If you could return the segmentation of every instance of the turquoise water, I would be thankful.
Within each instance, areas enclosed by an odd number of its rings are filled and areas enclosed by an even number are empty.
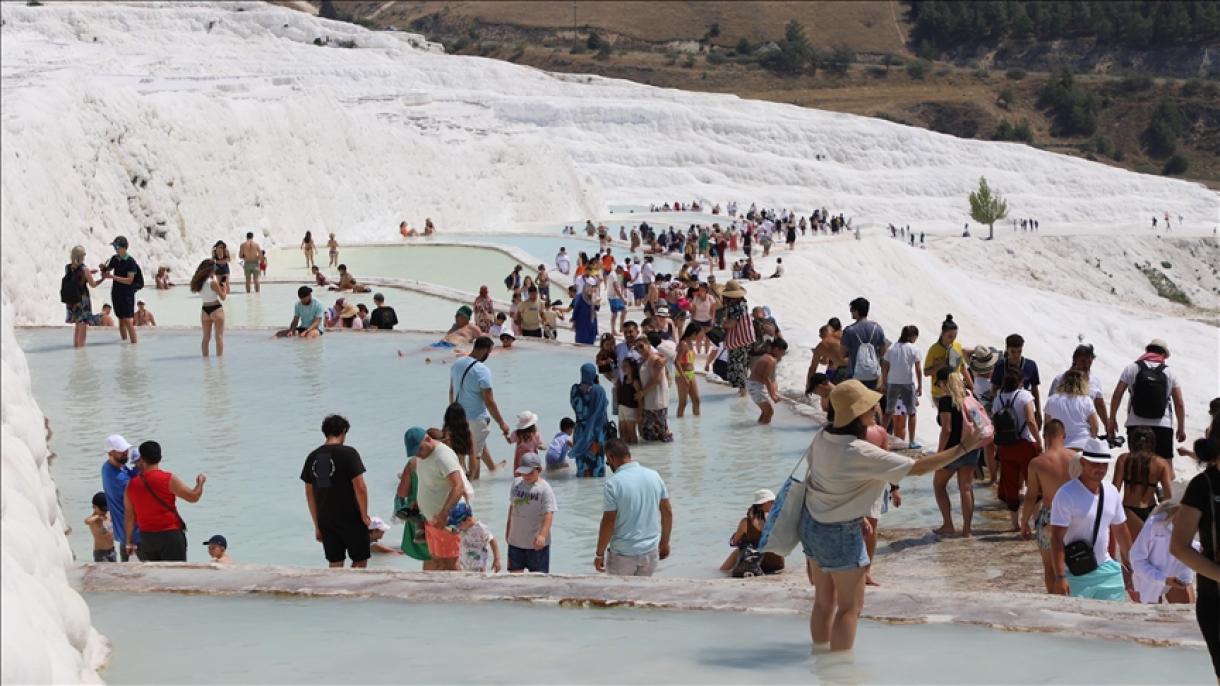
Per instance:
[[[322,565],[321,546],[314,541],[298,475],[306,454],[322,442],[320,422],[328,412],[344,413],[353,425],[348,441],[362,453],[368,472],[371,514],[389,518],[398,475],[405,463],[401,434],[412,424],[439,426],[447,400],[449,351],[423,351],[427,337],[334,332],[317,341],[273,340],[265,332],[233,331],[227,337],[225,358],[199,359],[196,333],[161,331],[145,336],[136,349],[96,335],[85,350],[72,350],[67,330],[20,330],[17,336],[27,355],[37,396],[53,427],[54,473],[72,531],[69,540],[79,559],[90,558],[91,538],[82,522],[98,489],[104,436],[118,431],[134,443],[155,438],[164,446],[166,468],[188,479],[200,471],[209,475],[203,500],[181,507],[194,542],[216,533],[227,535],[234,559],[257,563]],[[669,484],[675,516],[672,557],[661,564],[661,575],[712,577],[729,551],[727,541],[757,488],[778,488],[805,450],[813,432],[810,421],[781,408],[772,427],[757,428],[755,405],[720,386],[705,384],[704,417],[671,420],[675,443],[642,445],[634,452],[641,462],[658,470]],[[539,414],[543,438],[548,441],[557,431],[560,418],[571,413],[568,397],[581,363],[592,359],[592,350],[536,343],[490,357],[498,401],[509,422],[526,408]],[[602,501],[601,482],[560,476],[551,479],[561,508],[555,522],[552,570],[558,572],[590,573]],[[510,481],[506,472],[475,482],[474,510],[499,535],[503,533]],[[937,521],[925,479],[903,483],[908,505],[883,517],[882,526],[927,525]],[[377,557],[373,565],[414,569],[419,564],[402,557]],[[512,447],[494,434],[489,443],[496,459],[511,459]],[[203,560],[202,546],[191,548],[191,560]],[[388,538],[402,537],[398,525]],[[799,552],[791,561],[800,569]]]
[[[243,283],[235,282],[224,306],[227,328],[287,327],[291,320],[298,286],[307,283],[303,280],[298,283],[264,283],[260,293],[246,293]],[[462,303],[405,289],[376,287],[376,291],[386,296],[386,304],[396,309],[401,325],[419,329],[446,329],[453,323],[453,313]],[[199,326],[201,303],[198,294],[192,294],[186,286],[177,286],[168,290],[144,289],[139,296],[154,315],[159,326]],[[360,294],[330,292],[318,287],[313,294],[328,308],[340,297],[355,304],[364,304],[371,310],[374,306],[372,292]]]
[[[102,594],[87,594],[95,626],[114,641],[117,649],[102,677],[111,684],[159,683],[360,683],[687,684],[1022,683],[1067,684],[1211,683],[1206,653],[1200,649],[1171,649],[1039,634],[997,633],[987,628],[938,625],[889,625],[861,622],[854,659],[810,654],[807,616],[621,609],[570,609],[517,604],[443,605],[381,600]]]
[[[455,246],[440,246],[413,242],[409,244],[386,246],[340,246],[339,261],[346,265],[358,282],[363,277],[375,276],[418,280],[473,292],[482,284],[502,286],[504,277],[518,264],[517,260],[497,250]],[[305,266],[304,257],[299,248],[280,248],[273,255],[276,273],[291,278],[310,278]],[[329,259],[324,247],[315,256],[315,262],[331,280],[338,280],[338,270],[327,266]]]
[[[580,252],[592,255],[599,251],[599,243],[595,240],[590,240],[559,235],[552,236],[501,234],[494,235],[458,234],[442,236],[442,240],[478,243],[491,243],[519,248],[536,258],[536,262],[530,265],[535,267],[539,263],[547,265],[548,269],[553,269],[555,257],[561,247],[566,247],[574,265]],[[681,267],[681,261],[662,256],[653,256],[658,270],[676,273]],[[629,255],[628,250],[629,245],[617,241],[611,246],[612,253],[620,263]],[[613,234],[617,238],[617,226]],[[643,256],[637,252],[637,257]]]

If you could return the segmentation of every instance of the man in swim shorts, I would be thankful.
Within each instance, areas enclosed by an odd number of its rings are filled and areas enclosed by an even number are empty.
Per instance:
[[[1045,585],[1048,593],[1056,593],[1054,586],[1055,578],[1063,574],[1063,569],[1056,570],[1052,562],[1050,526],[1051,503],[1058,489],[1070,479],[1071,464],[1076,458],[1076,452],[1065,447],[1065,427],[1059,419],[1050,419],[1044,429],[1045,451],[1031,461],[1028,468],[1027,489],[1020,516],[1020,525],[1022,537],[1027,540],[1034,538],[1042,558]],[[1029,521],[1037,508],[1032,532]]]
[[[252,282],[255,292],[260,292],[260,264],[262,253],[261,245],[254,241],[254,232],[247,232],[245,241],[239,247],[239,256],[242,261],[246,292],[250,294]]]
[[[324,333],[323,310],[322,304],[312,297],[312,289],[307,286],[301,286],[298,290],[298,301],[294,306],[294,315],[289,327],[277,333],[276,337],[285,337],[316,338]]]
[[[473,313],[472,307],[463,305],[455,312],[454,323],[444,337],[439,341],[433,344],[432,347],[451,348],[469,344],[483,335],[481,330],[471,320]]]
[[[767,352],[761,356],[753,365],[750,376],[745,383],[745,388],[750,397],[762,409],[758,420],[759,424],[769,424],[774,414],[774,405],[780,401],[775,379],[776,364],[785,355],[788,345],[782,338],[774,338],[768,345]]]

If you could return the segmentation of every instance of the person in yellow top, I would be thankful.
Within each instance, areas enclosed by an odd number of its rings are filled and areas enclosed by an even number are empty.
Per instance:
[[[929,346],[923,365],[923,374],[934,379],[937,372],[942,368],[949,368],[951,373],[956,372],[962,375],[966,388],[973,389],[973,379],[967,366],[967,360],[961,344],[957,342],[958,326],[950,313],[941,325],[941,333],[936,342]],[[937,400],[947,392],[933,383],[931,387],[932,400]]]

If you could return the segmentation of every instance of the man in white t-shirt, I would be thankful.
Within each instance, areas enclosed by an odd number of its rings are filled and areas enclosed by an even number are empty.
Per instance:
[[[629,267],[629,273],[631,289],[631,295],[633,304],[640,304],[645,298],[646,288],[642,279],[642,268],[639,259],[631,263]]]
[[[1077,346],[1073,354],[1071,367],[1067,371],[1075,370],[1083,372],[1088,379],[1089,389],[1089,396],[1093,402],[1100,422],[1108,416],[1102,386],[1097,376],[1091,369],[1095,356],[1094,349],[1091,344],[1082,344]],[[1060,382],[1066,372],[1054,376],[1048,394],[1048,398],[1056,393]]]
[[[555,259],[555,266],[560,273],[567,275],[571,273],[571,261],[565,247],[561,247],[561,248]]]
[[[1155,452],[1167,461],[1172,471],[1174,430],[1174,414],[1177,419],[1176,440],[1180,443],[1186,441],[1185,424],[1185,409],[1181,387],[1174,371],[1165,364],[1170,354],[1168,345],[1163,339],[1154,339],[1146,347],[1143,355],[1123,370],[1112,396],[1108,428],[1111,436],[1116,434],[1118,412],[1124,395],[1129,390],[1130,394],[1127,418],[1125,424],[1130,442],[1130,430],[1134,427],[1146,427],[1151,429],[1156,439]]]
[[[1129,554],[1131,543],[1121,496],[1105,477],[1113,459],[1106,443],[1098,439],[1090,439],[1085,445],[1080,461],[1081,475],[1066,483],[1056,492],[1051,507],[1050,522],[1053,565],[1057,573],[1054,579],[1056,593],[1096,599],[1121,601],[1129,597],[1134,600]],[[1076,574],[1067,566],[1068,549],[1076,547],[1082,550],[1083,565]],[[1122,565],[1109,556],[1110,536],[1115,538]],[[1083,541],[1088,547],[1073,545]],[[1093,564],[1089,564],[1090,551]]]

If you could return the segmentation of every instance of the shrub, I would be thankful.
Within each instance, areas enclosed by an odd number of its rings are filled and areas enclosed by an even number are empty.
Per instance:
[[[762,65],[769,70],[779,74],[792,76],[816,70],[817,63],[815,50],[806,37],[802,25],[794,20],[785,25],[785,38],[779,44],[779,49],[769,52],[762,60]]]
[[[446,52],[450,54],[455,54],[459,53],[467,47],[470,42],[468,38],[464,36],[461,36],[451,43],[445,43]]]
[[[1120,94],[1133,94],[1143,92],[1149,90],[1154,86],[1154,82],[1151,77],[1144,75],[1130,75],[1124,77],[1114,85],[1113,91]]]
[[[1007,78],[1014,81],[1019,81],[1025,78],[1026,73],[1023,69],[1017,68],[1011,68],[1007,70],[1006,75]]]
[[[1027,120],[1023,120],[1019,123],[1015,125],[1011,124],[1008,120],[1001,120],[992,136],[992,140],[1003,141],[1017,141],[1031,144],[1035,141],[1033,135]]]
[[[900,57],[892,53],[886,53],[882,58],[882,62],[887,68],[890,66],[901,66],[904,64],[904,60]]]
[[[713,39],[719,37],[721,34],[721,29],[719,23],[712,23],[709,28],[705,35],[706,39]]]
[[[1143,143],[1150,156],[1157,158],[1165,158],[1171,156],[1175,151],[1178,138],[1183,132],[1185,128],[1185,121],[1175,104],[1168,102],[1162,102],[1154,111],[1148,126],[1143,135]]]
[[[693,55],[687,55],[687,56],[682,66],[689,69],[695,67],[695,59]]]
[[[600,49],[603,43],[603,42],[599,35],[594,32],[590,32],[586,42],[586,46],[588,50],[595,51]]]
[[[706,54],[706,60],[709,64],[716,65],[721,65],[728,62],[728,57],[722,52],[711,50]]]
[[[928,64],[923,58],[915,61],[911,62],[906,65],[906,72],[910,78],[917,80],[924,80],[926,77],[926,73],[928,68]]]
[[[1048,110],[1054,121],[1051,134],[1057,136],[1092,135],[1096,129],[1098,111],[1101,103],[1096,95],[1076,85],[1072,72],[1066,66],[1056,70],[1040,90],[1037,105]]]
[[[866,72],[870,77],[877,78],[884,78],[888,76],[888,71],[886,68],[878,66],[871,66],[867,68]]]
[[[743,37],[738,42],[735,49],[736,53],[740,55],[750,55],[754,49],[749,40]]]
[[[595,55],[595,59],[604,60],[609,59],[612,53],[612,49],[609,43],[603,41],[600,45]]]
[[[837,74],[842,75],[847,73],[851,63],[855,61],[856,57],[855,52],[845,45],[838,45],[833,48],[831,52],[824,56],[822,62],[826,69],[831,72]]]
[[[589,51],[585,44],[580,42],[575,42],[572,46],[569,52],[574,55],[585,54]]]
[[[1188,160],[1180,154],[1172,156],[1166,163],[1162,171],[1163,175],[1180,175],[1186,172],[1189,166]]]
[[[1202,80],[1195,78],[1188,80],[1181,85],[1180,94],[1183,97],[1194,97],[1200,94],[1204,88],[1204,84]]]
[[[1005,87],[1000,91],[997,102],[1005,108],[1015,102],[1015,93],[1011,87]]]

